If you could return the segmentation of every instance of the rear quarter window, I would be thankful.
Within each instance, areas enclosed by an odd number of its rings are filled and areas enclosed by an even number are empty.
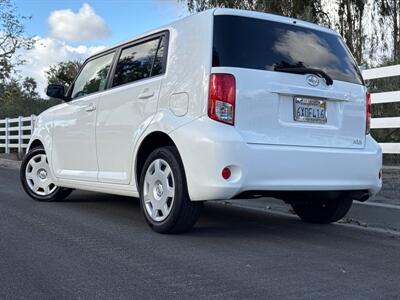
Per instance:
[[[214,17],[213,49],[213,67],[235,67],[273,71],[275,67],[284,67],[297,66],[320,69],[326,72],[332,79],[359,84],[364,84],[358,67],[341,38],[334,34],[302,27],[294,24],[287,24],[253,18],[223,15]]]
[[[163,35],[148,41],[123,48],[117,63],[112,85],[113,87],[133,82],[144,79],[163,74],[165,71],[166,55],[166,36]]]

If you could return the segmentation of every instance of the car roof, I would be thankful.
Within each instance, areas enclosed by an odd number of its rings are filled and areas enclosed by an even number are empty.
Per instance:
[[[110,51],[112,49],[117,48],[121,46],[151,35],[159,33],[162,31],[168,30],[177,27],[179,27],[179,24],[184,20],[191,18],[195,19],[196,17],[201,15],[208,14],[212,16],[215,9],[211,9],[195,14],[184,17],[158,27],[145,32],[134,36],[130,38],[106,48],[103,49],[95,53],[88,58],[89,59],[93,57],[97,56],[102,53]]]
[[[229,15],[246,17],[267,20],[281,23],[290,24],[295,24],[298,26],[312,29],[325,32],[336,35],[340,35],[337,32],[329,28],[315,24],[310,22],[304,21],[298,19],[267,13],[254,11],[244,10],[225,8],[216,8],[214,11],[214,15]]]
[[[164,30],[168,30],[172,28],[179,27],[179,24],[184,20],[189,19],[196,19],[196,17],[201,15],[208,14],[212,17],[214,15],[227,15],[238,16],[261,19],[266,20],[288,24],[295,24],[298,26],[312,29],[325,32],[336,35],[340,35],[336,31],[316,24],[300,20],[268,13],[245,10],[225,8],[212,8],[199,13],[187,16],[171,22],[167,24],[145,32],[123,41],[101,50],[90,56],[87,60],[93,57],[97,56],[102,53],[110,51],[110,50],[132,42],[139,39],[158,33]]]

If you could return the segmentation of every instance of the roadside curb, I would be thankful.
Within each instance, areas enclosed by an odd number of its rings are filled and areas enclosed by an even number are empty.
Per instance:
[[[356,221],[356,223],[361,222],[359,225],[370,227],[376,227],[393,230],[400,231],[400,206],[386,204],[366,202],[362,203],[355,201],[345,220],[349,220],[351,222]]]
[[[21,161],[14,160],[8,159],[0,158],[0,167],[4,167],[9,168],[19,169],[21,165]]]
[[[385,229],[397,231],[400,231],[400,206],[386,204],[366,202],[363,203],[355,201],[347,216],[339,223],[346,223],[358,225],[363,227],[367,227]],[[224,201],[222,202],[228,205],[260,211],[290,215],[294,215],[290,206],[279,200],[272,198],[261,198],[259,199],[249,199],[251,200],[244,199]]]

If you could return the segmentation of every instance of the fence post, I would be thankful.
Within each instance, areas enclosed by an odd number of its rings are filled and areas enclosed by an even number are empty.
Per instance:
[[[21,156],[22,154],[22,145],[23,141],[22,137],[23,133],[22,128],[23,123],[22,118],[20,115],[18,118],[18,155]]]
[[[9,144],[9,118],[6,118],[5,121],[5,153],[8,154],[10,153]]]
[[[33,133],[35,128],[35,115],[31,115],[31,121],[30,119],[31,125],[31,137]]]

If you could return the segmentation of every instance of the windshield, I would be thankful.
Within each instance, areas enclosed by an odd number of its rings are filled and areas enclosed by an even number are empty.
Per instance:
[[[280,67],[303,67],[321,69],[334,80],[345,81],[358,84],[363,84],[362,76],[355,62],[341,38],[336,35],[329,33],[302,27],[294,24],[287,24],[252,18],[223,15],[214,17],[213,56],[213,66],[236,67],[274,71]]]

